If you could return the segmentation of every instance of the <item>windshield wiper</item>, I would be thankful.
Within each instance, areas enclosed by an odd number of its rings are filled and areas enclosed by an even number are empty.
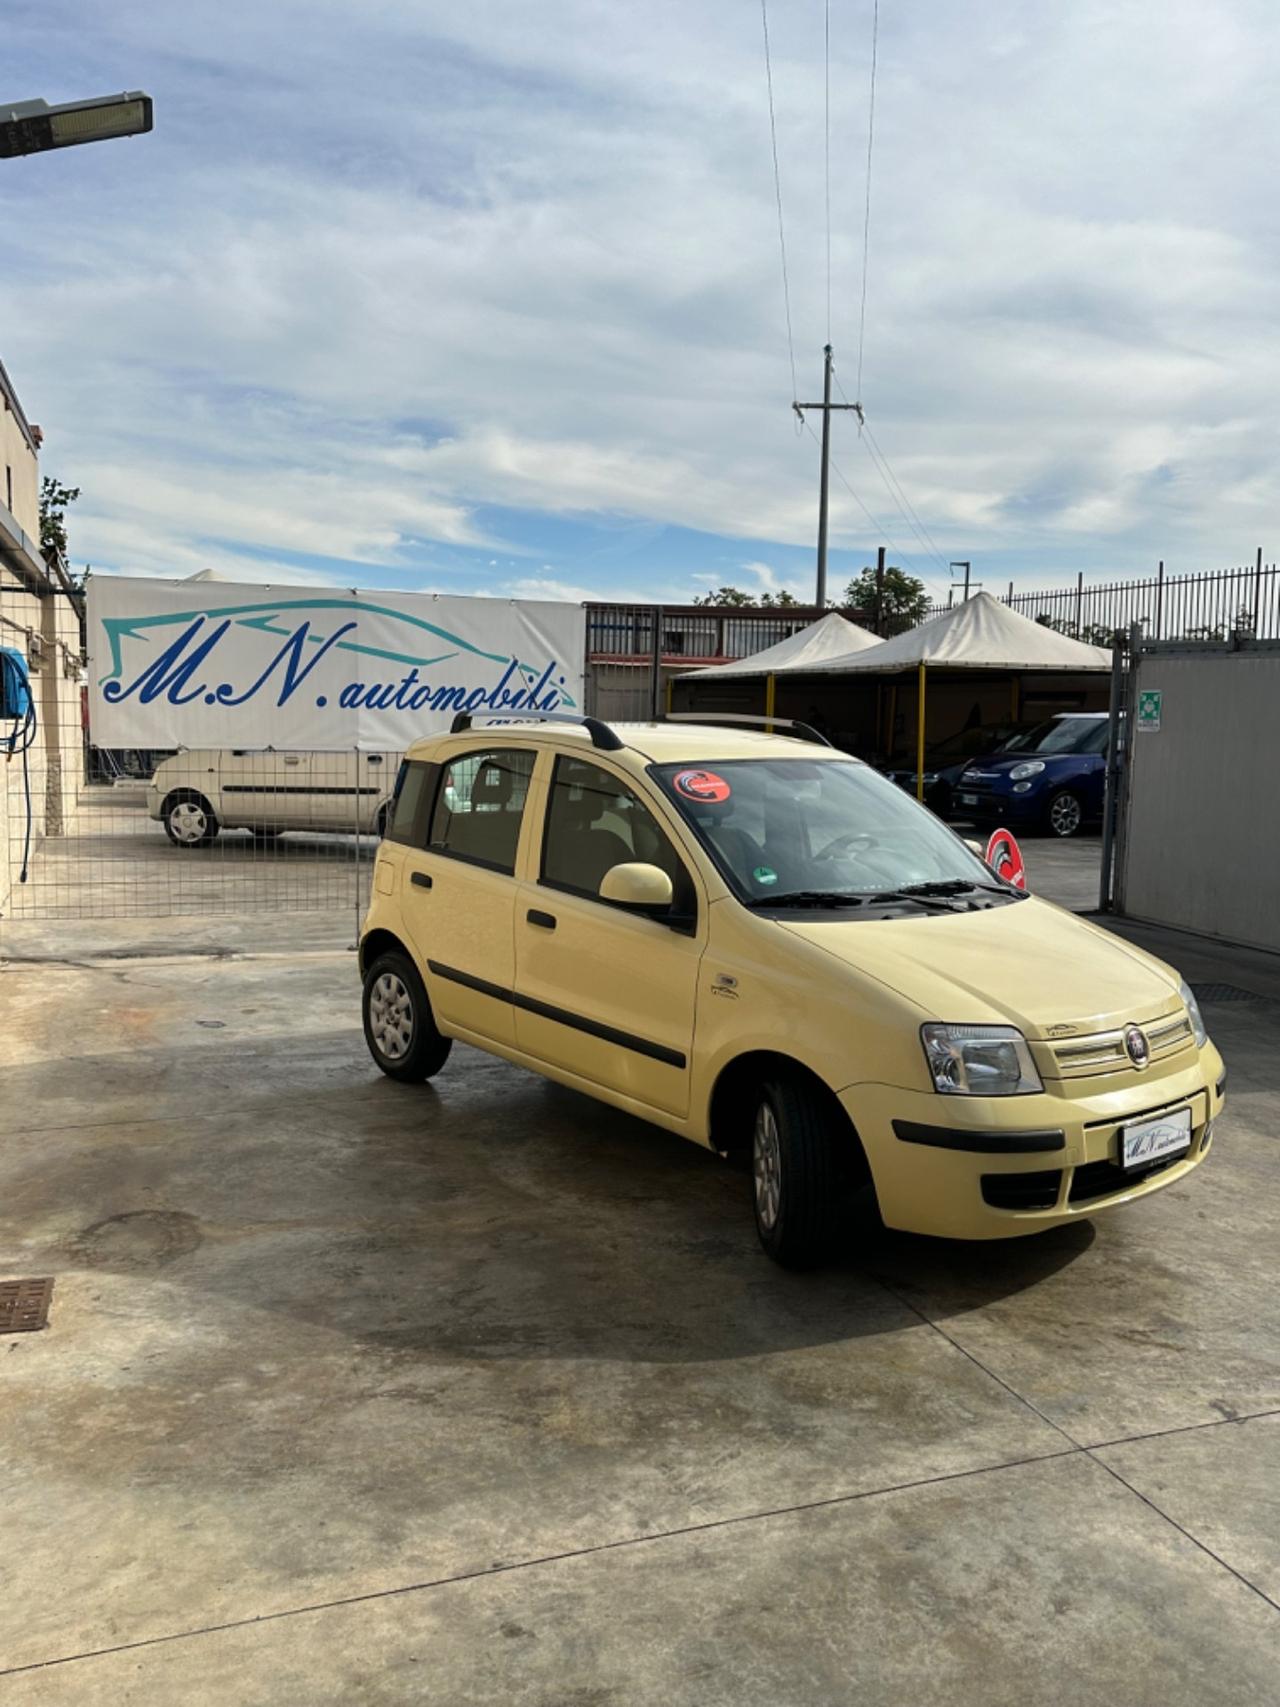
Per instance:
[[[1004,883],[988,882],[977,882],[958,878],[947,880],[939,880],[904,886],[896,893],[902,894],[934,896],[958,896],[974,891],[979,891],[1022,899],[1026,892]]]
[[[750,908],[785,906],[812,906],[855,907],[864,905],[867,898],[863,895],[833,891],[798,890],[753,898],[744,904]]]
[[[959,910],[950,903],[974,886],[958,880],[949,880],[907,885],[896,889],[877,892],[867,898],[876,904],[897,901],[908,901],[943,911],[954,912]]]

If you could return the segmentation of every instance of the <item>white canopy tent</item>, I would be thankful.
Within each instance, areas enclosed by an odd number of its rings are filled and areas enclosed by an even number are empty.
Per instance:
[[[722,679],[805,673],[821,668],[836,667],[844,660],[883,644],[876,636],[833,611],[805,628],[764,650],[734,662],[708,666],[684,673],[684,679],[712,677]]]
[[[808,667],[813,672],[857,670],[898,671],[940,665],[952,669],[1017,669],[1041,672],[1063,670],[1078,672],[1110,669],[1111,655],[1106,649],[1082,643],[1028,619],[983,591],[918,627],[878,644],[873,654],[811,663]]]
[[[915,671],[918,684],[916,747],[917,798],[923,799],[926,716],[926,678],[929,667],[948,671],[1006,670],[1042,673],[1063,672],[1101,672],[1111,669],[1112,655],[1104,648],[1082,643],[1023,617],[984,591],[917,627],[847,659],[809,664],[811,674],[893,673]]]

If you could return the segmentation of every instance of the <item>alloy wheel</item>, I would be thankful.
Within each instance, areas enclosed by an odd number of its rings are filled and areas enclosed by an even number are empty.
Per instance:
[[[1082,815],[1081,803],[1074,795],[1065,794],[1055,798],[1050,807],[1050,825],[1056,835],[1065,837],[1074,834],[1080,826]]]

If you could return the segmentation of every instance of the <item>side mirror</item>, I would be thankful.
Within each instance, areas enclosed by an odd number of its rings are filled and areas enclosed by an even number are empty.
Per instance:
[[[606,872],[600,884],[599,893],[601,899],[620,905],[648,910],[663,911],[670,909],[674,898],[673,886],[669,875],[658,867],[647,863],[631,862],[616,865]]]
[[[968,838],[964,838],[966,846],[976,855],[985,862],[986,853],[986,849],[984,844],[976,839]]]

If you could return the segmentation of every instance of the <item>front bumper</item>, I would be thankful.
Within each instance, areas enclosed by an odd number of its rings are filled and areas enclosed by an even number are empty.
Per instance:
[[[888,1226],[910,1232],[962,1239],[1010,1238],[1095,1216],[1100,1210],[1136,1200],[1184,1177],[1203,1161],[1210,1148],[1206,1131],[1224,1108],[1224,1067],[1216,1049],[1210,1041],[1179,1071],[1128,1076],[1124,1085],[1093,1089],[1079,1081],[1049,1081],[1043,1094],[996,1099],[960,1098],[875,1084],[850,1087],[839,1096],[864,1145],[872,1171],[881,1215]],[[1183,1106],[1191,1108],[1192,1138],[1190,1150],[1128,1175],[1118,1166],[1119,1126]],[[954,1148],[945,1141],[921,1141],[919,1129],[959,1133],[975,1148]],[[898,1136],[903,1127],[916,1132],[914,1142]]]
[[[1008,790],[996,790],[987,785],[965,783],[962,779],[956,786],[953,799],[956,816],[984,822],[995,822],[1012,827],[1037,822],[1044,810],[1043,791],[1032,791],[1022,795],[1015,794]]]

